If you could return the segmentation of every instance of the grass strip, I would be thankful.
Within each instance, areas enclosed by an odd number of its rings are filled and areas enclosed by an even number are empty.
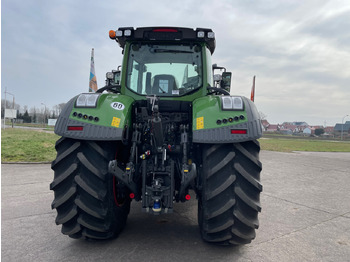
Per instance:
[[[340,141],[314,140],[316,139],[300,139],[294,138],[296,139],[290,138],[286,139],[280,138],[263,138],[259,140],[262,150],[276,151],[283,152],[304,151],[317,152],[350,152],[350,142]]]
[[[56,158],[55,143],[59,137],[57,135],[40,131],[23,129],[15,128],[7,128],[1,130],[1,162],[44,162],[51,161]]]
[[[1,136],[1,162],[47,162],[56,159],[55,142],[60,138],[56,134],[41,131],[16,128],[8,128],[2,129]],[[350,142],[340,141],[330,141],[311,139],[285,138],[263,138],[259,140],[262,150],[277,151],[283,152],[302,151],[327,152],[350,152]]]

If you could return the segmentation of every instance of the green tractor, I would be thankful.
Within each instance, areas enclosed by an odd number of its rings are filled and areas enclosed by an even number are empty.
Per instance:
[[[52,207],[57,210],[56,225],[62,224],[62,233],[72,238],[105,239],[116,237],[125,226],[132,201],[141,201],[142,211],[150,214],[159,215],[173,212],[175,204],[188,201],[194,193],[198,201],[198,223],[203,241],[226,245],[237,245],[249,243],[255,238],[255,229],[259,228],[258,214],[261,210],[259,197],[262,190],[260,179],[262,165],[259,159],[260,146],[257,140],[262,134],[260,118],[252,99],[230,94],[231,73],[224,68],[212,65],[211,57],[215,49],[215,33],[210,29],[199,28],[195,29],[172,27],[152,27],[136,28],[126,27],[110,32],[110,38],[117,41],[123,51],[123,61],[121,69],[107,73],[106,86],[93,93],[82,93],[71,99],[66,105],[59,117],[54,132],[62,137],[56,143],[57,158],[52,162],[55,177],[49,188],[55,192]],[[220,74],[214,74],[215,70],[220,70]]]

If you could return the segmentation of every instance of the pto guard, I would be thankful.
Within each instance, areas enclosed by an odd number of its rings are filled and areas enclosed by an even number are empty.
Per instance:
[[[86,140],[122,140],[128,133],[128,128],[131,124],[131,113],[134,100],[130,97],[124,95],[104,93],[99,95],[95,106],[86,107],[82,106],[78,107],[76,102],[79,96],[84,95],[95,94],[97,93],[91,93],[87,94],[81,94],[71,99],[66,105],[59,116],[59,117],[55,126],[55,133],[60,136],[77,139]]]
[[[262,130],[260,117],[255,105],[252,101],[245,97],[240,97],[243,102],[243,110],[223,110],[222,101],[222,96],[207,96],[195,100],[193,103],[193,143],[232,143],[243,142],[260,138],[262,135]]]

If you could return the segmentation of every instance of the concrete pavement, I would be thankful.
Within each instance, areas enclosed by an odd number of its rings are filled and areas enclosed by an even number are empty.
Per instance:
[[[350,261],[350,153],[313,153],[307,152],[285,153],[261,151],[261,160],[263,164],[262,181],[264,190],[261,196],[262,212],[259,217],[260,223],[256,239],[249,245],[237,247],[223,247],[206,244],[201,240],[197,223],[197,203],[194,198],[185,204],[175,204],[175,214],[156,216],[152,216],[141,212],[139,203],[133,203],[126,228],[116,240],[95,242],[95,241],[74,240],[60,234],[60,226],[55,226],[56,211],[50,208],[54,193],[48,189],[53,177],[53,173],[49,165],[13,165],[3,164],[1,172],[2,180],[2,215],[2,246],[1,255],[2,261],[213,261]]]

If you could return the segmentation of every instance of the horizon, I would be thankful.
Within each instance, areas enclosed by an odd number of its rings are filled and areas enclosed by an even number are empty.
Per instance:
[[[3,0],[1,8],[2,13],[1,22],[2,49],[1,64],[1,98],[4,98],[5,86],[10,94],[14,94],[17,105],[40,108],[42,103],[50,108],[61,103],[65,103],[79,93],[88,92],[89,85],[91,49],[95,51],[95,73],[99,88],[104,85],[106,72],[116,69],[122,62],[122,51],[116,42],[109,40],[108,30],[126,26],[143,27],[155,25],[195,28],[199,27],[210,28],[215,32],[217,46],[211,61],[233,73],[231,94],[249,97],[254,74],[256,77],[255,103],[259,111],[264,113],[271,123],[290,122],[300,119],[312,125],[334,125],[350,114],[350,71],[350,33],[348,29],[350,25],[350,3],[344,0],[338,1],[310,1],[305,3],[293,2],[258,2],[254,3],[237,1],[228,2],[221,0],[213,2],[207,0],[179,1],[154,1],[156,9],[150,8],[148,3],[142,1],[120,2],[116,1],[90,2],[79,0],[72,2],[66,0],[45,2],[35,0],[30,2],[15,0]],[[24,32],[19,38],[18,32]],[[220,20],[216,14],[220,14]]]

